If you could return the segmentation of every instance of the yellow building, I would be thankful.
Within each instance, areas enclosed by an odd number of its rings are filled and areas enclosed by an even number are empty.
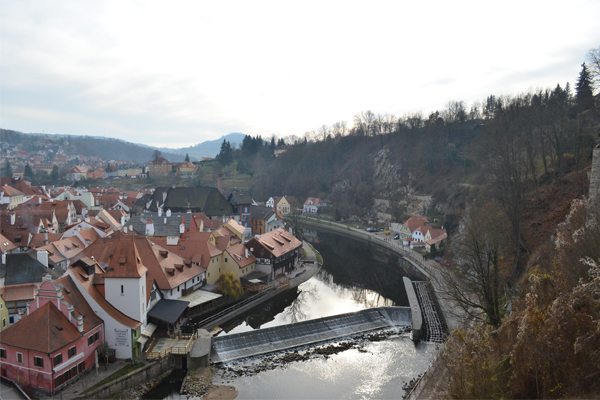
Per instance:
[[[4,300],[2,296],[0,294],[0,332],[7,328],[9,325],[9,313]]]

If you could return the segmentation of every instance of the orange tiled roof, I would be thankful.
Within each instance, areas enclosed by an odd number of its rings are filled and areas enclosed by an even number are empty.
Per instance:
[[[78,330],[68,319],[65,315],[60,312],[52,302],[48,302],[16,323],[10,326],[2,332],[1,343],[12,346],[48,354],[56,351],[79,339],[83,335]]]

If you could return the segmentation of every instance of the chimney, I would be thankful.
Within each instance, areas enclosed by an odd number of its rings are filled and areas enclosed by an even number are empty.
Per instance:
[[[48,242],[48,232],[45,232],[44,235],[44,243],[47,244]]]
[[[128,228],[125,226],[123,230],[124,234],[127,234]]]
[[[38,197],[38,204],[42,204],[42,198],[40,197]]]
[[[183,216],[182,217],[182,223],[181,221],[179,232],[180,234],[184,234],[185,232],[185,220]]]
[[[166,216],[169,217],[171,217],[171,211],[169,208],[166,212]]]
[[[15,224],[15,220],[16,216],[14,212],[10,214],[11,227],[12,226],[16,225]]]
[[[86,216],[85,218],[85,222],[89,223],[90,222],[90,218]]]
[[[147,221],[146,226],[145,232],[146,236],[153,236],[154,234],[154,225],[152,221]]]
[[[2,265],[6,265],[6,253],[2,253],[1,258]]]
[[[48,252],[45,250],[41,250],[37,251],[37,260],[41,263],[47,268],[48,266]]]
[[[160,207],[158,207],[158,217],[161,217],[162,215],[162,208]]]
[[[83,315],[80,314],[77,318],[77,326],[80,333],[83,333]]]
[[[222,174],[218,174],[217,185],[217,189],[218,187],[219,192],[223,193],[222,184]]]
[[[249,258],[249,252],[247,248],[245,250],[245,257],[248,258]]]

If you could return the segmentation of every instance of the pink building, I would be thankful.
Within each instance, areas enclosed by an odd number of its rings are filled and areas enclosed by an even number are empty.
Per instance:
[[[0,339],[0,374],[18,383],[22,386],[27,386],[49,393],[54,393],[78,375],[95,365],[96,351],[103,341],[103,322],[94,312],[80,293],[70,276],[53,281],[47,274],[38,286],[34,300],[28,306],[27,315],[2,332]]]

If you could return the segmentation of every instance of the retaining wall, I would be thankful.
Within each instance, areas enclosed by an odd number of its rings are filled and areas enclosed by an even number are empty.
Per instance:
[[[85,393],[85,398],[107,398],[112,395],[121,392],[149,381],[161,375],[174,370],[174,358],[170,356],[154,362],[137,370],[133,371],[126,375],[106,384],[101,387]]]
[[[422,323],[422,315],[417,296],[413,287],[412,282],[408,277],[403,277],[403,280],[411,311],[412,319],[412,337],[413,341],[417,342],[421,339]]]

